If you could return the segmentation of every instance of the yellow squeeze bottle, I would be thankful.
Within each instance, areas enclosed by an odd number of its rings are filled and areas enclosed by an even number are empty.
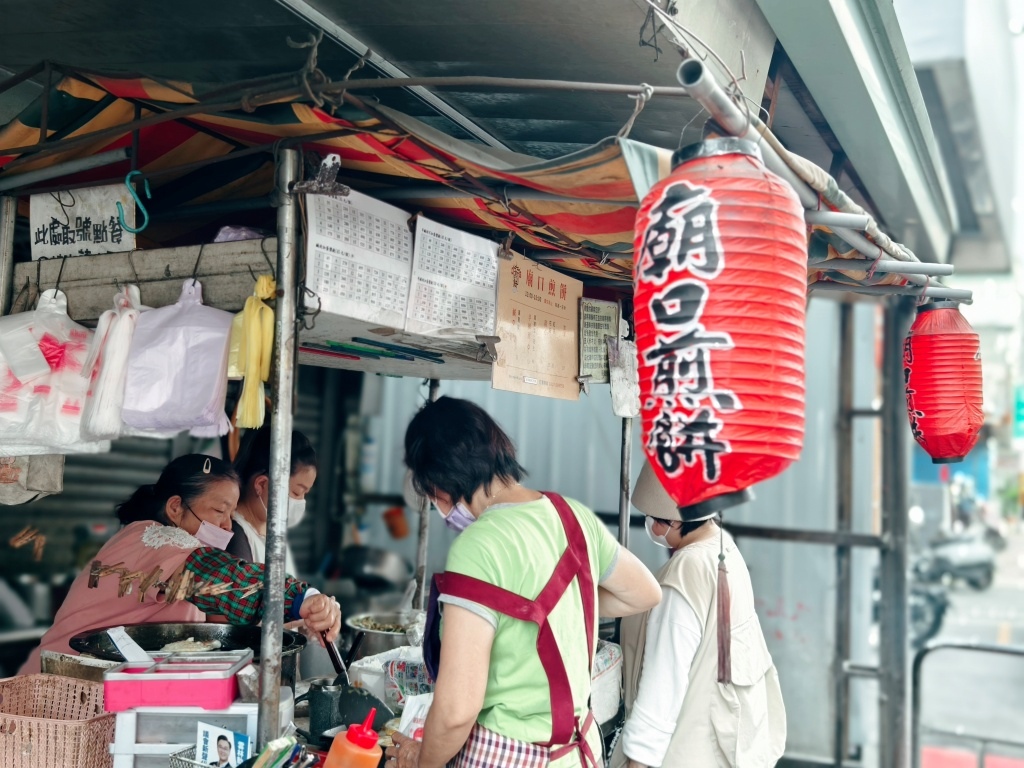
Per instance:
[[[378,735],[371,727],[376,715],[376,709],[372,708],[363,724],[357,724],[338,734],[334,739],[324,764],[324,768],[377,768],[382,756],[382,750],[378,743]]]

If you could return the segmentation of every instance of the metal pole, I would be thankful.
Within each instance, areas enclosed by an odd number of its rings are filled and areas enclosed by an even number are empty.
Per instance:
[[[839,329],[839,410],[836,428],[837,442],[837,484],[836,488],[837,508],[837,531],[842,533],[852,532],[853,508],[853,443],[854,363],[855,340],[852,303],[844,303],[840,306]],[[836,574],[834,670],[835,702],[834,763],[837,768],[842,768],[848,753],[849,703],[850,682],[845,668],[851,653],[851,618],[852,602],[851,548],[847,543],[836,546]]]
[[[0,177],[0,192],[27,186],[35,183],[102,167],[122,162],[129,158],[131,151],[127,148],[121,148],[116,150],[58,164],[53,166],[8,177]]]
[[[261,643],[261,677],[257,740],[261,747],[279,735],[280,681],[284,612],[285,548],[291,453],[293,382],[295,370],[297,223],[298,206],[290,190],[299,175],[298,153],[290,148],[280,151],[276,172],[279,201],[277,221],[278,252],[273,379],[273,401],[271,419],[270,480],[267,528],[265,581]]]
[[[622,419],[622,434],[620,474],[619,513],[619,544],[628,549],[629,539],[630,506],[631,490],[630,486],[631,476],[632,434],[633,418],[627,417]]]
[[[909,430],[905,407],[902,347],[912,317],[914,302],[908,299],[896,299],[885,310],[883,368],[882,471],[882,529],[886,545],[881,551],[880,574],[880,743],[880,768],[905,768],[909,765],[908,688],[908,608],[907,557]]]
[[[14,265],[14,246],[15,224],[17,212],[17,198],[12,196],[0,196],[0,315],[6,315],[10,311],[13,299]]]
[[[429,541],[430,505],[426,497],[421,497],[420,502],[418,528],[418,541],[415,574],[416,586],[414,597],[414,607],[421,611],[426,609],[426,603],[429,591],[426,585],[426,576]],[[429,382],[429,391],[428,398],[431,403],[438,400],[440,381],[432,378]]]

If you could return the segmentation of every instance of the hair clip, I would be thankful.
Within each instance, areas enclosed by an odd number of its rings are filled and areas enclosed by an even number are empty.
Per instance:
[[[210,458],[206,458],[203,467],[203,474],[211,474],[212,466]]]

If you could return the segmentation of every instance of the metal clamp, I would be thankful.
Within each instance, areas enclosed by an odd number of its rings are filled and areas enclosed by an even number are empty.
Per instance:
[[[477,362],[488,362],[493,363],[497,361],[498,357],[496,346],[502,340],[497,336],[488,336],[476,335],[476,340],[481,346],[477,353]]]
[[[336,181],[337,176],[341,169],[341,160],[339,155],[332,153],[323,159],[321,166],[315,179],[305,181],[294,184],[292,191],[298,194],[315,194],[331,196],[347,196],[350,191],[349,187]]]
[[[576,379],[580,386],[581,390],[584,394],[589,396],[589,386],[593,377],[591,374],[577,376]]]

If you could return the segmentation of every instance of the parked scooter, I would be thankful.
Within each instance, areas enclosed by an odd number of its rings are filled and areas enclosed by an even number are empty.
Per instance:
[[[915,577],[924,584],[941,584],[950,585],[957,581],[962,581],[975,590],[982,591],[987,589],[992,585],[996,565],[995,552],[980,533],[973,530],[931,543],[914,565]]]
[[[908,599],[908,628],[911,646],[916,649],[921,648],[928,641],[937,635],[941,628],[950,603],[945,586],[924,584],[917,580],[917,561],[911,568]],[[876,569],[875,576],[873,598],[873,621],[878,624],[881,598],[878,573]]]

